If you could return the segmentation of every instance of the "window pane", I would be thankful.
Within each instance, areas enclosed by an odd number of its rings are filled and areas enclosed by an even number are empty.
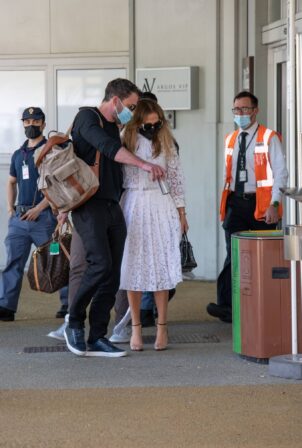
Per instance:
[[[296,12],[302,12],[302,0],[296,0]]]
[[[12,153],[19,148],[26,138],[24,134],[22,122],[20,121],[23,110],[27,107],[33,106],[40,107],[45,110],[45,75],[44,71],[0,71],[0,153]]]
[[[287,0],[281,0],[281,19],[283,19],[287,17]]]
[[[271,23],[281,19],[281,0],[268,0],[268,23]]]
[[[58,130],[64,132],[69,128],[80,106],[99,106],[103,98],[106,85],[113,79],[126,76],[126,69],[82,69],[78,70],[57,70],[57,104]]]

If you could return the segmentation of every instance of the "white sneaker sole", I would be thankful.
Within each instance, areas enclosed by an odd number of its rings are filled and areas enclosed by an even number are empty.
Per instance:
[[[70,345],[65,331],[64,330],[64,335],[66,344],[69,350],[73,353],[78,356],[86,356],[86,351],[84,352],[76,349],[72,346]]]
[[[114,358],[127,356],[128,354],[126,351],[113,353],[108,352],[94,351],[89,351],[89,350],[86,352],[86,356],[89,357],[107,357]]]
[[[129,343],[130,341],[130,335],[129,337],[125,337],[123,338],[116,335],[112,335],[109,339],[110,342],[118,344],[121,343]]]
[[[62,334],[62,336],[55,333],[57,332],[53,331],[51,332],[45,336],[61,341],[65,341],[65,338]]]

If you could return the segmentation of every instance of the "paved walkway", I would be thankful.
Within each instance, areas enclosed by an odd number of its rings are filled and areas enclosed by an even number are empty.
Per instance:
[[[215,283],[185,282],[178,289],[176,298],[170,303],[169,327],[170,349],[159,353],[153,350],[154,328],[144,330],[145,350],[141,353],[129,353],[128,357],[117,359],[78,358],[65,350],[64,345],[44,336],[62,321],[52,318],[59,305],[57,296],[40,295],[29,290],[25,281],[16,322],[0,323],[0,447],[113,447],[226,447],[302,447],[302,391],[301,382],[270,377],[266,366],[245,361],[232,353],[231,326],[212,319],[205,313],[205,305],[215,297]]]

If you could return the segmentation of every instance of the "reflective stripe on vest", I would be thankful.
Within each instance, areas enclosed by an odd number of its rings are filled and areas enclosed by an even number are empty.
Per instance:
[[[227,198],[230,192],[230,185],[232,177],[232,157],[236,139],[240,130],[237,130],[227,136],[225,140],[225,156],[226,172],[226,176],[225,183],[221,198],[220,209],[220,217],[221,221],[224,221],[225,216],[226,204]]]
[[[259,126],[256,144],[254,152],[255,171],[256,183],[256,187],[273,187],[273,173],[270,165],[269,156],[269,143],[271,138],[275,133],[275,132],[262,126]],[[265,172],[263,172],[263,168],[265,168]]]
[[[226,174],[226,179],[224,189],[228,188],[229,190],[232,177],[232,162],[233,152],[235,145],[236,140],[239,133],[239,130],[237,130],[232,133],[228,135],[227,136],[225,140],[225,154]]]

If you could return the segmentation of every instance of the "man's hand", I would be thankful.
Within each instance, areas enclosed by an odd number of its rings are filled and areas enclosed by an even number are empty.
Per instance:
[[[41,212],[40,208],[37,207],[37,206],[28,210],[25,214],[20,217],[21,220],[34,221],[38,218]]]
[[[157,179],[166,177],[165,176],[165,170],[160,166],[152,163],[146,162],[144,162],[141,167],[142,170],[146,171],[151,173],[152,179],[154,181]]]
[[[268,224],[272,224],[277,223],[279,219],[278,214],[278,208],[273,206],[274,205],[270,205],[267,210],[265,214],[265,222]]]

